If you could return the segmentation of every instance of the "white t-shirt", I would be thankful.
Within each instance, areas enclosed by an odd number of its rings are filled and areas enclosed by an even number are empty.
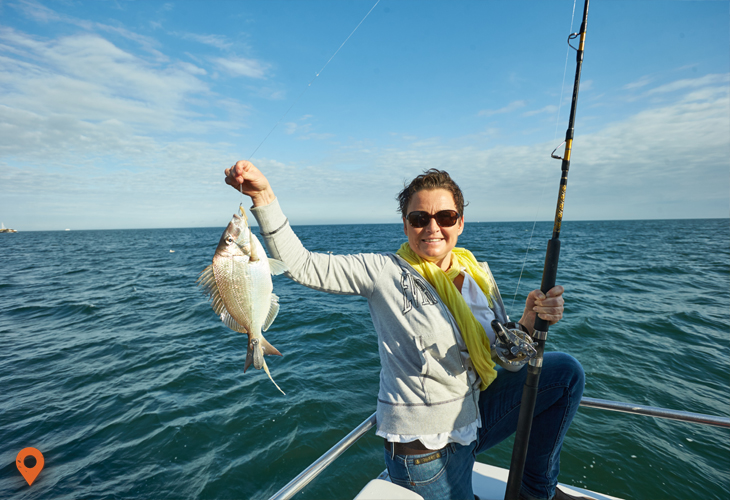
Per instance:
[[[480,426],[479,414],[476,420],[466,426],[447,432],[429,435],[413,435],[391,434],[378,431],[377,435],[385,438],[390,442],[396,442],[405,443],[419,440],[426,448],[434,450],[441,449],[449,443],[454,442],[466,446],[477,439],[477,430]],[[473,278],[463,268],[461,273],[464,277],[461,293],[466,303],[476,318],[482,325],[492,345],[495,340],[495,335],[491,327],[491,323],[495,318],[494,313],[490,308],[487,298]],[[456,330],[455,335],[465,367],[469,368],[467,371],[469,382],[472,387],[480,380],[472,365],[466,345],[460,333]]]

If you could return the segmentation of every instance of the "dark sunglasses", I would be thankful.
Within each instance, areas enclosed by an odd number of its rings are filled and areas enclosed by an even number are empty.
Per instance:
[[[459,213],[453,210],[442,210],[433,215],[423,211],[415,211],[408,214],[406,218],[413,228],[423,228],[430,224],[431,218],[435,219],[439,227],[451,227],[456,224],[460,217]]]

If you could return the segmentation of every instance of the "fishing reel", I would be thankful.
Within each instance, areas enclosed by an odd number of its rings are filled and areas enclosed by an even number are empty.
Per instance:
[[[516,371],[529,362],[529,360],[537,356],[537,347],[523,325],[513,322],[509,322],[503,325],[497,320],[492,320],[491,326],[495,334],[495,342],[492,347],[492,360],[504,368],[510,371]]]

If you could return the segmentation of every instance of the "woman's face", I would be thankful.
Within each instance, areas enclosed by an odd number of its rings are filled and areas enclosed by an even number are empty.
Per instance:
[[[413,251],[423,259],[432,262],[445,271],[449,268],[451,261],[451,251],[456,245],[459,236],[463,231],[464,223],[462,215],[454,226],[441,228],[433,217],[424,228],[415,228],[404,218],[404,232],[408,238],[409,245]],[[436,189],[432,190],[422,190],[413,195],[408,206],[407,214],[416,211],[424,211],[432,215],[443,210],[457,210],[452,194],[447,189]]]

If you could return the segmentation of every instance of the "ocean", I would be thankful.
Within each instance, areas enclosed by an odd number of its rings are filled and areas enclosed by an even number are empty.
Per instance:
[[[0,236],[0,498],[35,499],[176,499],[267,499],[375,410],[379,370],[376,338],[364,298],[329,295],[302,287],[283,276],[273,277],[282,310],[265,337],[285,355],[267,360],[274,379],[288,395],[280,394],[262,370],[243,371],[247,338],[224,327],[195,283],[198,274],[209,264],[228,217],[222,217],[220,228],[28,232]],[[730,415],[730,220],[564,221],[558,282],[566,288],[566,317],[551,330],[546,349],[571,353],[583,364],[587,375],[585,396],[723,416]],[[726,499],[730,488],[730,430],[581,407],[566,439],[561,457],[561,481],[628,499]],[[468,223],[459,243],[490,263],[510,314],[519,319],[527,292],[538,287],[552,223],[540,222],[532,235],[533,223]],[[382,441],[371,431],[295,498],[308,499],[349,499],[384,469]],[[309,250],[336,253],[395,251],[404,240],[401,225],[297,226],[296,231]],[[16,469],[15,456],[26,446],[43,452],[46,466],[30,487]],[[480,461],[507,468],[512,446],[511,439],[479,457]]]

